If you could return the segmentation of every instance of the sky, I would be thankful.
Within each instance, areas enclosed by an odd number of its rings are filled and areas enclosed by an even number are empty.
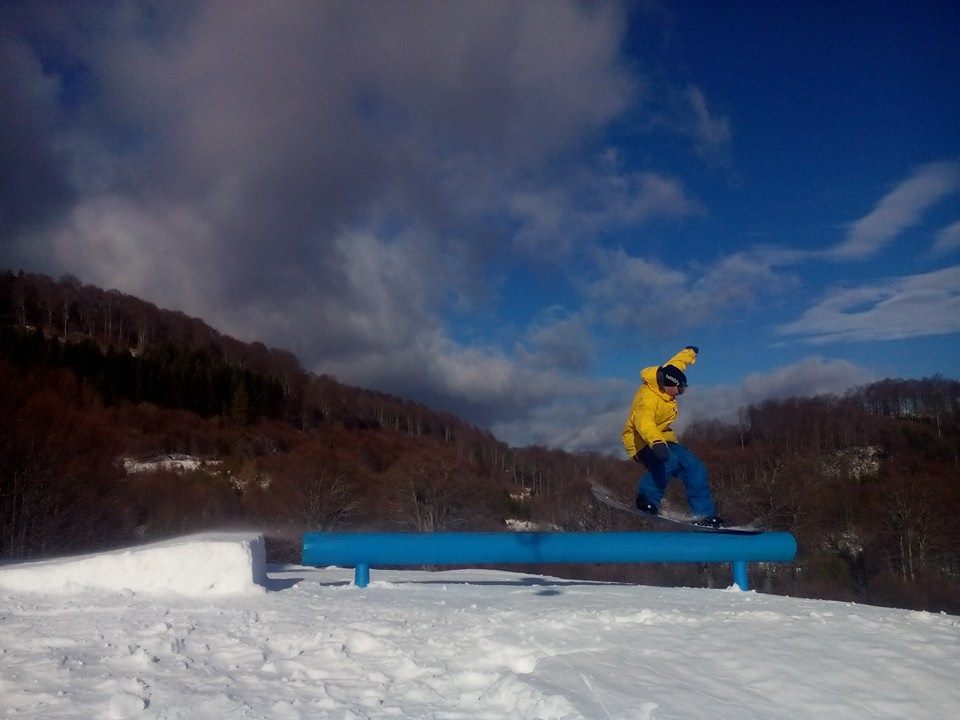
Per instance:
[[[222,533],[190,536],[130,549],[0,568],[0,717],[38,718],[178,719],[269,718],[273,720],[368,720],[381,719],[664,720],[668,718],[770,720],[945,719],[953,716],[960,698],[956,677],[960,662],[960,619],[956,616],[744,592],[733,586],[724,589],[644,587],[484,569],[424,571],[372,570],[368,588],[353,585],[353,569],[265,565],[262,535]]]
[[[960,9],[955,3],[543,2],[141,2],[51,3],[14,0],[0,7],[0,267],[76,278],[202,318],[225,334],[293,351],[307,369],[450,411],[511,443],[618,452],[620,432],[642,367],[662,363],[687,344],[701,348],[681,405],[683,421],[735,418],[742,404],[793,395],[836,393],[886,377],[960,376]]]

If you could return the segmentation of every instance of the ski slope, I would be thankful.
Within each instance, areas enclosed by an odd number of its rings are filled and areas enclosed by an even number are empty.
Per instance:
[[[797,719],[955,718],[960,702],[960,617],[773,596],[735,590],[669,589],[570,580],[491,570],[423,572],[378,570],[368,589],[352,586],[353,569],[265,566],[262,539],[256,534],[206,534],[111,553],[0,567],[0,718],[155,718],[195,720],[335,718],[340,720],[502,718],[557,720]]]

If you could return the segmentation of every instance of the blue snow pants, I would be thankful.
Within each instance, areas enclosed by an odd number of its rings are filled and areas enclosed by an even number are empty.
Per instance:
[[[708,480],[707,469],[703,462],[689,450],[679,443],[667,443],[669,455],[665,463],[657,462],[648,446],[643,450],[641,456],[648,470],[639,480],[638,492],[659,508],[669,480],[673,477],[680,479],[684,485],[686,495],[692,514],[697,517],[715,515],[715,507]]]

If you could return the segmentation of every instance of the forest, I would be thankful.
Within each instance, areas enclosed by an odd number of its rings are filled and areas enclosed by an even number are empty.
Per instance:
[[[84,285],[74,278],[3,272],[0,283],[0,563],[106,549],[208,529],[255,528],[266,533],[270,561],[297,562],[301,534],[307,530],[368,528],[417,531],[506,529],[621,530],[638,528],[638,521],[597,504],[588,491],[597,481],[630,498],[638,466],[621,458],[536,447],[511,448],[485,430],[419,404],[305,371],[291,353],[226,337],[199,320],[114,291]],[[737,521],[751,521],[796,534],[800,551],[795,563],[753,566],[751,584],[764,592],[960,613],[960,381],[938,377],[887,380],[862,386],[844,395],[771,401],[744,408],[739,424],[701,423],[688,428],[681,439],[707,462],[721,513]],[[667,585],[722,587],[729,583],[729,568],[706,565],[597,566],[536,568],[555,575]],[[676,482],[666,502],[683,506]]]

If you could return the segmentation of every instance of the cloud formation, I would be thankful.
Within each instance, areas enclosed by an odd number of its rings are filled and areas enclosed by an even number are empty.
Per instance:
[[[789,277],[781,273],[764,252],[743,252],[717,258],[710,266],[692,266],[679,262],[673,265],[628,254],[623,248],[597,250],[598,275],[584,284],[583,292],[588,302],[589,314],[597,322],[602,322],[621,328],[636,330],[657,326],[668,316],[672,325],[677,328],[692,327],[721,316],[733,308],[748,308],[759,296],[778,293],[793,282]]]
[[[892,279],[886,282],[833,290],[795,321],[778,326],[777,332],[784,336],[798,336],[806,342],[814,344],[843,341],[858,341],[893,340],[960,331],[960,265],[927,273]]]
[[[692,122],[690,126],[690,132],[697,141],[700,152],[724,152],[732,138],[731,124],[729,118],[713,114],[709,109],[707,99],[703,91],[698,87],[692,86],[685,89],[684,96],[690,107]]]
[[[652,172],[623,172],[615,159],[608,154],[598,166],[562,178],[562,185],[553,180],[532,189],[512,190],[506,203],[511,214],[521,224],[515,240],[521,250],[534,254],[548,253],[563,260],[576,249],[592,245],[598,234],[619,228],[636,226],[655,218],[682,218],[703,214],[703,205],[689,196],[679,179]]]
[[[862,259],[880,250],[906,229],[919,223],[924,212],[946,196],[960,192],[960,161],[941,161],[920,166],[915,173],[882,198],[875,208],[867,215],[853,223],[849,228],[845,240],[830,250],[828,255],[837,259]]]
[[[212,1],[184,8],[131,3],[115,6],[25,4],[0,42],[3,54],[4,157],[22,158],[2,169],[4,200],[23,200],[3,215],[4,242],[14,244],[18,259],[75,272],[88,281],[122,289],[202,316],[232,332],[289,345],[291,337],[277,330],[318,323],[321,336],[355,334],[356,348],[384,346],[426,324],[428,334],[435,331],[440,307],[452,293],[476,293],[469,276],[511,239],[485,221],[492,216],[527,221],[509,189],[535,188],[556,153],[611,119],[632,100],[632,80],[617,63],[624,18],[615,5],[584,6],[576,2],[472,4],[338,2],[268,5]],[[65,87],[85,79],[91,87],[68,111],[59,103]],[[330,356],[328,344],[293,342],[309,362]],[[656,190],[654,180],[638,178],[639,191],[616,202],[639,203]],[[601,193],[618,179],[582,177],[576,182]],[[47,233],[26,235],[27,219],[46,222]],[[272,327],[272,317],[302,314],[297,320]],[[71,113],[73,145],[59,119]],[[74,201],[67,215],[55,211],[66,198]],[[271,320],[264,327],[246,325],[256,316]],[[33,34],[41,39],[31,46],[22,38]]]
[[[71,182],[63,171],[69,160],[68,151],[49,142],[60,130],[62,119],[58,101],[61,88],[57,79],[45,73],[39,59],[24,40],[0,28],[0,156],[3,160],[0,166],[0,247],[14,235],[37,227],[52,213],[59,211],[73,197]]]
[[[947,254],[960,249],[960,221],[959,219],[938,232],[933,249],[934,253],[940,255]]]
[[[873,370],[845,360],[828,360],[820,356],[810,356],[772,371],[748,374],[741,383],[734,385],[722,385],[709,388],[692,387],[684,397],[684,409],[679,428],[687,427],[693,422],[701,420],[717,420],[729,423],[737,423],[739,411],[746,406],[769,400],[785,399],[791,397],[814,397],[820,395],[841,395],[845,392],[859,386],[868,384],[879,379]]]

